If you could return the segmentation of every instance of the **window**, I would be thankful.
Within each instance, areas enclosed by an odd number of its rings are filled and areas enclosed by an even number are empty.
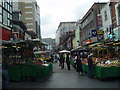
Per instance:
[[[32,14],[32,12],[25,12],[25,14]]]
[[[2,14],[2,7],[0,7],[0,14]]]
[[[107,13],[107,11],[104,12],[105,21],[108,20]]]
[[[4,0],[2,3],[3,8],[5,5]]]
[[[33,25],[33,23],[28,23],[25,25]]]
[[[8,11],[10,11],[10,5],[8,5]]]
[[[7,11],[3,10],[3,24],[7,25]]]
[[[12,15],[10,13],[10,20],[12,20]]]
[[[2,0],[0,0],[0,4],[2,7]]]
[[[8,18],[10,18],[10,14],[8,12]]]
[[[32,8],[32,6],[25,6],[25,8]]]
[[[28,1],[26,2],[25,3],[25,4],[29,4],[30,3],[31,4],[33,2]]]
[[[29,28],[26,30],[33,30],[33,28]]]
[[[11,6],[12,4],[12,0],[9,0],[10,4]]]
[[[8,26],[10,26],[10,22],[9,18],[7,22]]]
[[[10,13],[12,13],[12,7],[10,7]]]
[[[5,4],[5,8],[7,11],[8,7],[8,4],[6,2]]]
[[[34,18],[24,18],[27,20],[32,20]]]
[[[118,8],[118,14],[120,17],[120,5]]]
[[[0,22],[2,22],[2,15],[0,13]]]

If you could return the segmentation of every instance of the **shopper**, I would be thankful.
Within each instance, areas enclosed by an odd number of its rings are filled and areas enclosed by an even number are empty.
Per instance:
[[[2,90],[8,90],[9,81],[8,72],[8,65],[7,58],[3,57],[2,66]]]
[[[66,62],[68,70],[70,70],[70,54],[68,53],[66,53]]]
[[[53,56],[54,52],[53,54],[51,53],[50,57],[51,55],[51,61],[53,64],[54,59]]]
[[[62,52],[60,55],[60,63],[61,69],[64,69],[64,58]]]
[[[88,66],[88,76],[89,78],[93,78],[93,62],[92,57],[93,53],[92,52],[89,56],[88,54],[88,60],[87,58]]]
[[[77,53],[77,57],[76,64],[77,68],[76,66],[76,70],[78,73],[79,74],[83,75],[83,70],[82,63],[81,62],[79,53]]]

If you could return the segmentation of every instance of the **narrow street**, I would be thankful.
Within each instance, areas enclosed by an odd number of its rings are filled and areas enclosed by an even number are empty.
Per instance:
[[[120,82],[117,81],[119,80],[113,80],[101,81],[98,79],[90,79],[86,76],[88,75],[86,74],[83,76],[78,75],[74,69],[72,67],[70,71],[68,70],[67,69],[66,64],[65,63],[65,67],[66,68],[62,69],[59,67],[59,63],[55,63],[53,66],[53,71],[52,75],[48,78],[49,79],[43,82],[10,82],[10,88],[118,88],[118,86]]]

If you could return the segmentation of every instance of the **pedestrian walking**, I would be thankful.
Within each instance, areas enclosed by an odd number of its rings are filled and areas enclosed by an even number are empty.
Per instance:
[[[60,55],[60,63],[61,69],[64,69],[64,58],[62,52]]]
[[[53,55],[54,53],[50,55],[51,59],[52,64],[54,60],[54,59]]]
[[[68,70],[70,70],[70,54],[68,53],[66,53],[66,62]]]
[[[76,66],[76,71],[79,72],[77,73],[82,75],[83,73],[83,69],[80,57],[79,53],[77,53]]]
[[[88,65],[88,76],[89,78],[93,78],[93,62],[92,57],[93,53],[91,53],[90,56],[89,54],[87,59]]]
[[[8,70],[8,65],[7,58],[4,57],[2,63],[2,89],[4,90],[8,90],[9,81]]]

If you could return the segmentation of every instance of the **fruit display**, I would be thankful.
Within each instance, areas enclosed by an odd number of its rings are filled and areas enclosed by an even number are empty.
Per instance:
[[[95,65],[99,66],[106,67],[116,66],[120,66],[120,60],[116,59],[117,60],[105,60],[101,61]]]

